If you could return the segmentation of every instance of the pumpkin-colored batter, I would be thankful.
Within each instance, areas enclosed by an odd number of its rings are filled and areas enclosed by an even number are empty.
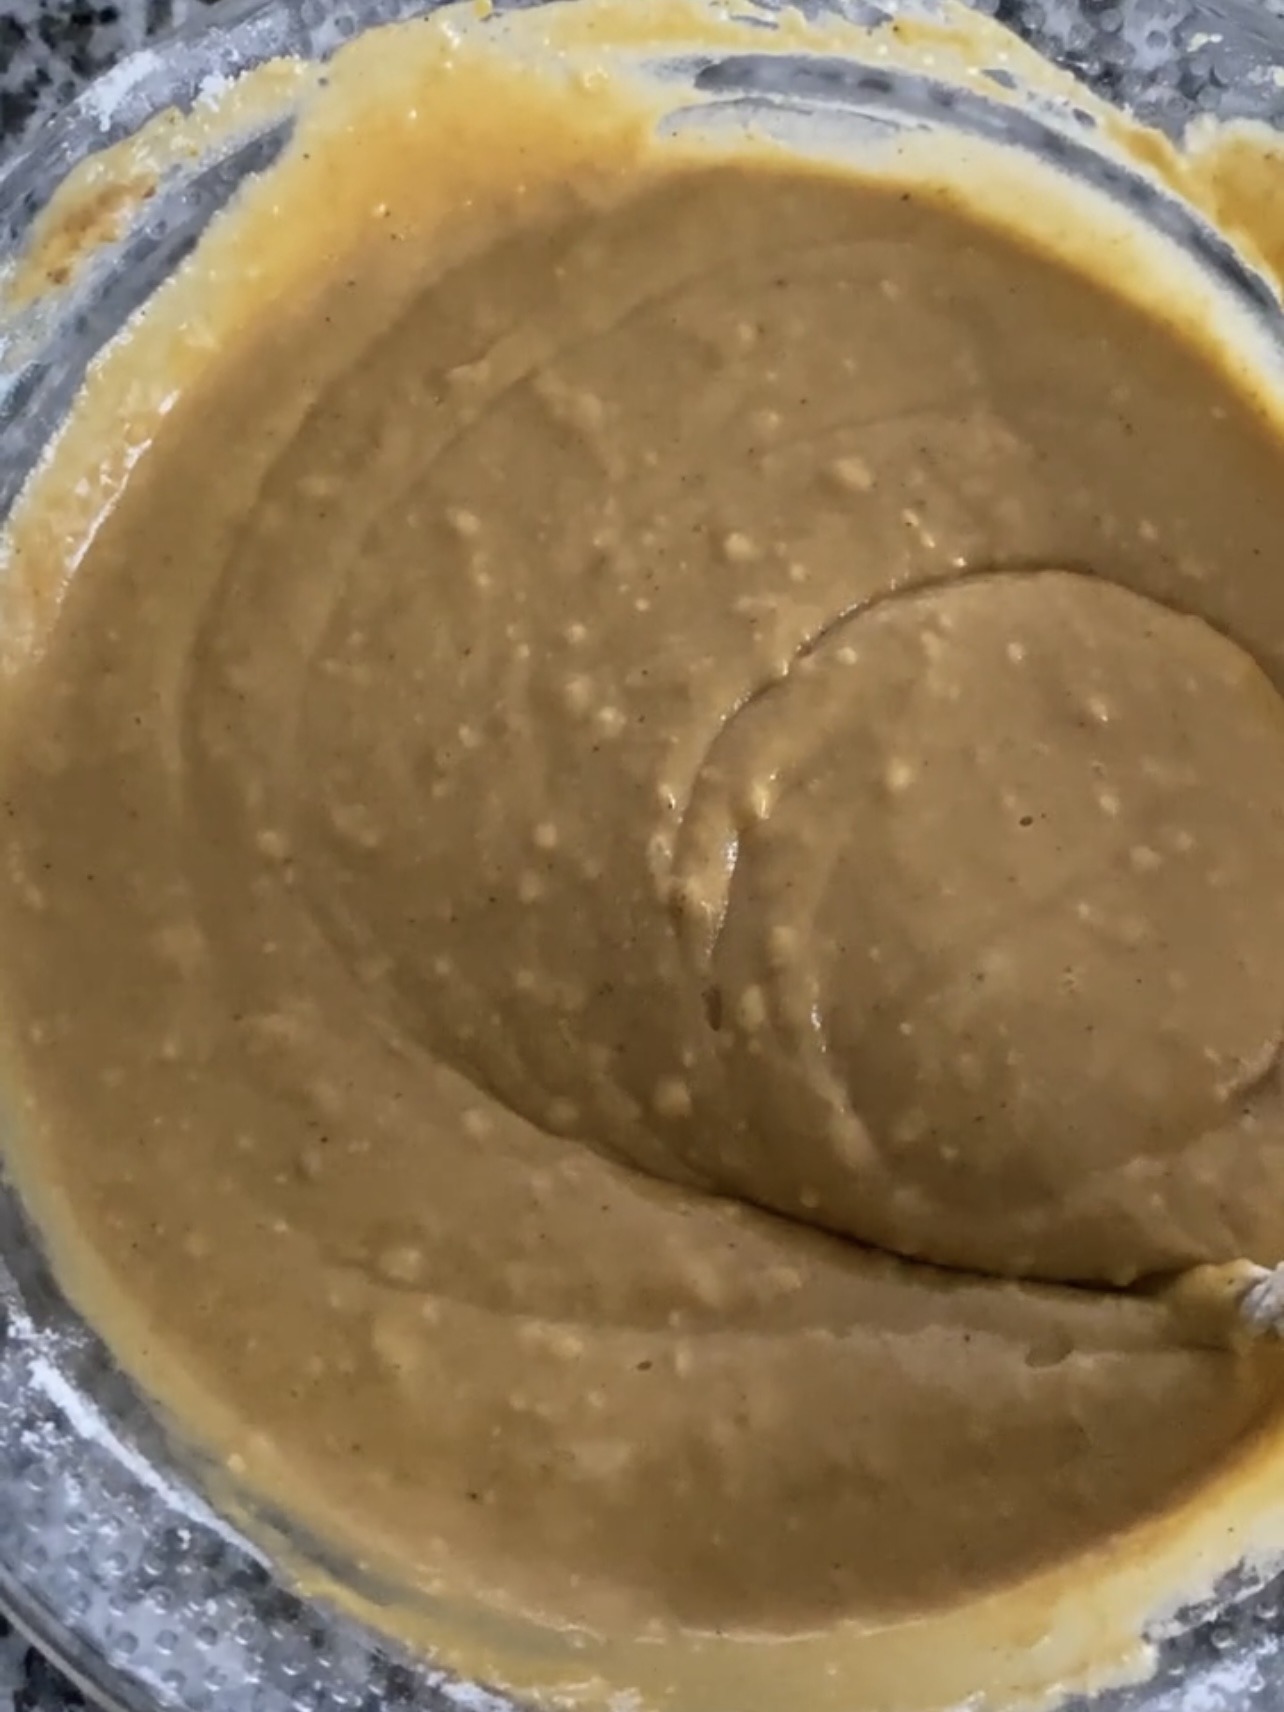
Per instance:
[[[485,111],[484,55],[431,26],[348,56],[287,164],[253,190],[111,361],[145,391],[119,480],[73,555],[59,518],[75,459],[55,456],[15,521],[10,552],[36,615],[10,649],[0,708],[4,1044],[24,1110],[15,1156],[83,1299],[180,1419],[313,1529],[409,1590],[610,1636],[805,1635],[920,1621],[1069,1565],[1186,1504],[1273,1412],[1280,1378],[1272,1352],[1204,1338],[1149,1281],[1206,1263],[1284,1260],[1284,581],[1284,440],[1258,399],[1187,326],[926,183],[753,149],[655,140],[648,113],[508,70],[505,112]],[[397,99],[357,100],[376,66]]]

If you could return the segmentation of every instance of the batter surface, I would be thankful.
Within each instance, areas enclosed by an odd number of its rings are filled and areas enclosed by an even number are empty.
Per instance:
[[[43,596],[9,658],[0,714],[4,1045],[23,1103],[18,1164],[84,1298],[147,1381],[248,1480],[402,1588],[612,1634],[802,1634],[920,1619],[1074,1561],[1185,1505],[1274,1414],[1277,1358],[1200,1336],[1152,1281],[1206,1263],[1284,1261],[1284,581],[1284,452],[1276,425],[1195,335],[936,190],[758,151],[662,149],[640,117],[515,81],[504,119],[477,114],[476,81],[429,30],[363,62],[435,74],[432,175],[404,98],[362,129],[317,121],[312,170],[340,175],[329,220],[264,181],[234,223],[276,218],[304,291],[208,263],[209,323],[168,346],[166,408],[142,431],[68,578],[56,456],[13,532],[14,575]]]

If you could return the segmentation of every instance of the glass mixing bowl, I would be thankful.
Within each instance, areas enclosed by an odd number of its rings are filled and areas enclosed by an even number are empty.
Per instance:
[[[271,1564],[271,1541],[289,1541],[291,1562],[312,1558],[342,1581],[345,1570],[290,1533],[284,1519],[258,1515],[251,1545],[209,1507],[200,1466],[64,1300],[14,1194],[0,1182],[0,1605],[93,1696],[121,1712],[334,1712],[399,1708],[504,1712],[509,1702],[392,1646],[355,1619],[295,1595]],[[849,58],[712,52],[662,67],[678,94],[700,96],[694,123],[719,123],[746,110],[796,134],[823,125],[829,145],[881,128],[938,126],[991,135],[1052,157],[1174,236],[1284,342],[1284,315],[1252,268],[1192,213],[1101,151],[1085,111],[1036,95],[1013,106],[1010,71],[991,67],[995,97]],[[292,112],[283,104],[171,168],[155,195],[61,294],[0,320],[0,522],[66,411],[92,358],[199,240],[202,230],[245,178],[269,165],[289,135]],[[1175,135],[1200,113],[1284,123],[1284,19],[1263,0],[975,0],[1094,91]],[[316,61],[359,30],[433,9],[429,0],[224,0],[196,26],[122,63],[37,137],[0,178],[0,265],[19,254],[39,210],[74,164],[168,109],[213,99],[237,73],[284,54]],[[1274,1712],[1284,1705],[1284,1578],[1239,1572],[1204,1606],[1171,1619],[1158,1641],[1158,1672],[1145,1687],[1106,1692],[1091,1703],[1096,1712]],[[873,24],[920,9],[913,0],[804,0],[804,9]]]

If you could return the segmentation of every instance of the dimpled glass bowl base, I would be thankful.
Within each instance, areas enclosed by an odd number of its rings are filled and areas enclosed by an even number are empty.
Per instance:
[[[221,1522],[202,1499],[200,1471],[62,1298],[11,1190],[0,1187],[0,1605],[96,1698],[121,1712],[339,1712],[343,1709],[504,1712],[510,1702],[398,1651],[355,1620],[292,1595],[264,1555]],[[1176,135],[1199,112],[1284,123],[1284,19],[1265,0],[977,0],[977,9],[998,18],[1094,90]],[[243,179],[270,163],[288,135],[290,115],[284,112],[171,175],[131,227],[58,302],[0,328],[0,520],[72,400],[89,361],[168,274]],[[1179,236],[1270,322],[1277,311],[1236,257],[1180,209],[1097,156],[1084,114],[1031,101],[1027,115],[925,79],[897,77],[850,60],[707,55],[666,72],[703,93],[713,123],[728,104],[786,115],[795,131],[822,112],[829,140],[847,125],[855,142],[870,124],[935,124],[1004,135],[1094,179]],[[364,27],[432,10],[423,0],[226,0],[194,29],[126,61],[37,137],[0,180],[0,257],[18,252],[33,218],[72,164],[171,106],[185,108],[238,72],[285,53],[317,60]],[[1207,1607],[1183,1614],[1159,1642],[1159,1672],[1145,1687],[1107,1692],[1092,1702],[1093,1712],[1269,1712],[1284,1707],[1284,1580],[1239,1575]],[[915,9],[911,0],[810,0],[803,9],[871,23]]]

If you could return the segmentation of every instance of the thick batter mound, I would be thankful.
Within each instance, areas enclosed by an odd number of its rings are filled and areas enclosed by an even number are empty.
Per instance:
[[[176,384],[1,698],[3,1034],[26,1109],[19,1165],[94,1313],[179,1416],[328,1537],[409,1589],[626,1635],[729,1630],[779,1636],[922,1616],[1065,1564],[1184,1504],[1273,1411],[1280,1376],[1271,1353],[1204,1343],[1152,1281],[1204,1263],[1284,1260],[1284,582],[1284,451],[1270,421],[1192,337],[945,196],[768,154],[665,152],[638,122],[577,134],[553,95],[528,94],[489,165],[465,137],[425,189],[403,106],[363,132],[359,165],[334,126],[311,145],[354,176],[331,219],[283,215],[312,287],[287,298],[251,271],[208,278],[235,330],[174,356]],[[57,458],[30,500],[14,561],[33,586],[60,583]],[[439,65],[441,141],[472,99]]]

